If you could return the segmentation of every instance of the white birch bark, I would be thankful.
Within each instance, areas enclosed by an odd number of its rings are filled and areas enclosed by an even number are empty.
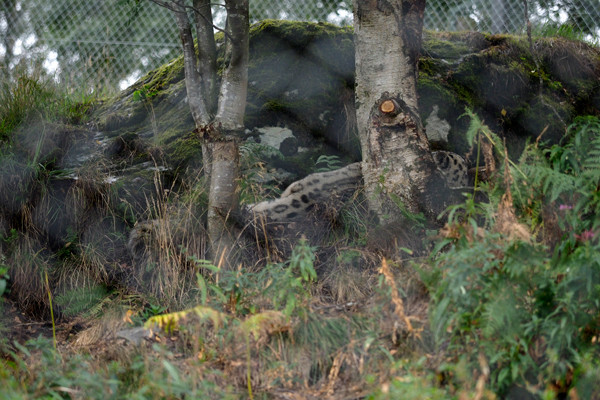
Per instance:
[[[370,208],[378,215],[381,223],[392,223],[402,219],[402,209],[413,213],[424,212],[430,215],[437,211],[427,193],[432,180],[438,181],[435,165],[418,115],[417,80],[417,61],[421,43],[422,23],[425,0],[402,1],[398,0],[354,0],[354,13],[356,64],[356,88],[357,122],[361,142],[363,161],[362,167],[366,193]]]
[[[227,18],[227,30],[230,36],[227,42],[227,56],[229,63],[224,73],[219,95],[218,108],[215,120],[226,130],[238,130],[243,129],[243,121],[246,103],[248,76],[247,70],[249,54],[249,25],[248,0],[226,0]]]

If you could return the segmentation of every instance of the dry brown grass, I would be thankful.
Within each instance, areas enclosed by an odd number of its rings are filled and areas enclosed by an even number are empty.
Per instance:
[[[53,269],[44,253],[45,249],[39,241],[28,236],[21,236],[12,245],[12,251],[7,255],[6,262],[9,267],[10,278],[10,297],[16,301],[21,310],[32,314],[49,316],[49,311],[48,294],[46,289],[45,280],[45,274],[52,276]]]

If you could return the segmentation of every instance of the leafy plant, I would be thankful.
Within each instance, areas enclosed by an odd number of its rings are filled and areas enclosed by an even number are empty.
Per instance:
[[[151,120],[153,131],[156,137],[157,133],[158,135],[158,130],[156,121],[156,117],[154,109],[152,99],[159,93],[155,90],[152,90],[149,85],[144,85],[143,87],[133,92],[132,98],[134,102],[142,102],[151,115]]]
[[[268,264],[258,272],[240,271],[223,271],[208,261],[198,259],[192,256],[188,258],[195,263],[198,268],[212,274],[209,278],[200,273],[196,274],[202,305],[212,304],[218,308],[224,307],[239,314],[245,314],[257,312],[257,308],[253,301],[262,303],[266,300],[269,308],[277,310],[283,309],[284,315],[289,316],[308,298],[309,294],[304,285],[313,282],[317,278],[314,266],[314,249],[308,245],[306,239],[301,239],[294,249],[288,263]]]
[[[0,296],[2,296],[7,290],[7,286],[9,278],[8,272],[8,268],[9,267],[4,264],[4,256],[0,254]]]
[[[144,85],[141,89],[135,90],[132,95],[133,102],[134,101],[138,101],[140,102],[149,100],[156,96],[158,92],[155,90],[151,90],[149,86],[148,85]]]
[[[325,172],[341,168],[341,161],[338,156],[334,155],[320,155],[315,163],[317,167],[316,172]]]
[[[98,285],[91,286],[84,286],[76,288],[55,296],[55,303],[60,306],[64,315],[67,316],[86,315],[93,314],[93,312],[96,308],[109,294],[105,287]]]
[[[528,388],[537,395],[545,395],[550,390],[565,394],[586,375],[580,367],[581,360],[600,355],[595,342],[600,332],[600,256],[600,245],[597,238],[598,220],[598,183],[600,179],[600,121],[596,118],[578,119],[569,129],[568,143],[540,152],[536,145],[529,146],[521,158],[521,164],[510,170],[518,176],[507,190],[519,193],[519,198],[530,199],[518,208],[525,213],[538,202],[560,208],[555,202],[573,199],[561,211],[559,223],[566,232],[552,253],[541,244],[510,238],[497,227],[497,214],[485,211],[485,207],[463,206],[471,209],[473,215],[465,221],[455,220],[446,237],[436,248],[448,251],[434,253],[434,273],[428,279],[432,294],[431,320],[433,332],[439,343],[448,344],[448,352],[457,362],[465,362],[469,369],[479,370],[481,357],[489,364],[491,388],[502,395],[515,385]]]

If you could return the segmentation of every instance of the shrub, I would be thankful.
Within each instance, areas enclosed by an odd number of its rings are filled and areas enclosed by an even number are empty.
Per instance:
[[[530,219],[532,210],[551,207],[560,213],[558,220],[563,234],[555,249],[549,249],[541,243],[509,238],[496,228],[498,214],[486,213],[479,208],[480,215],[469,215],[463,223],[455,222],[451,230],[453,234],[438,245],[438,249],[448,246],[446,252],[434,256],[435,273],[428,279],[433,301],[431,315],[432,328],[440,345],[448,345],[448,352],[456,361],[462,360],[475,371],[480,370],[480,356],[484,358],[491,368],[490,382],[492,389],[503,395],[518,385],[537,395],[552,393],[565,394],[575,385],[586,386],[590,378],[581,361],[599,356],[596,342],[600,333],[600,246],[597,236],[598,227],[600,164],[600,121],[596,118],[578,119],[569,129],[567,143],[542,152],[534,144],[527,148],[518,167],[524,172],[506,191],[518,193],[517,199],[529,199],[518,204],[521,214]],[[545,222],[540,216],[535,222],[539,225]],[[483,226],[490,227],[491,232],[484,230]],[[573,201],[562,204],[568,197]]]

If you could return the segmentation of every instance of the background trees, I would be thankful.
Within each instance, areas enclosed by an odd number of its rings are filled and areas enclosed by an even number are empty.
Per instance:
[[[66,0],[48,1],[44,0],[13,0],[0,3],[0,20],[7,24],[0,23],[0,30],[5,50],[4,57],[0,48],[0,57],[6,73],[20,63],[28,64],[29,69],[35,68],[75,88],[81,87],[98,91],[113,91],[122,87],[150,69],[163,63],[176,56],[179,50],[176,40],[177,30],[173,23],[165,24],[165,20],[172,20],[168,11],[155,6],[150,8],[133,2],[93,0],[79,3]]]
[[[0,56],[1,74],[8,76],[10,70],[22,60],[37,64],[40,69],[63,82],[69,82],[78,88],[114,91],[124,88],[147,71],[160,65],[177,56],[179,49],[177,29],[168,10],[162,9],[151,2],[135,0],[94,0],[83,2],[63,0],[7,0],[0,3]],[[448,30],[473,30],[497,32],[519,32],[524,30],[524,5],[522,0],[453,0],[449,1],[431,0],[428,4],[424,25],[429,29]],[[537,0],[529,2],[529,10],[534,27],[541,33],[555,33],[559,28],[584,35],[597,36],[600,22],[600,11],[595,0]],[[350,0],[309,0],[300,2],[268,0],[253,0],[249,5],[250,21],[254,22],[267,18],[277,18],[333,22],[339,24],[352,24],[352,5]],[[224,22],[226,13],[222,7],[212,6],[214,18],[220,27]]]

